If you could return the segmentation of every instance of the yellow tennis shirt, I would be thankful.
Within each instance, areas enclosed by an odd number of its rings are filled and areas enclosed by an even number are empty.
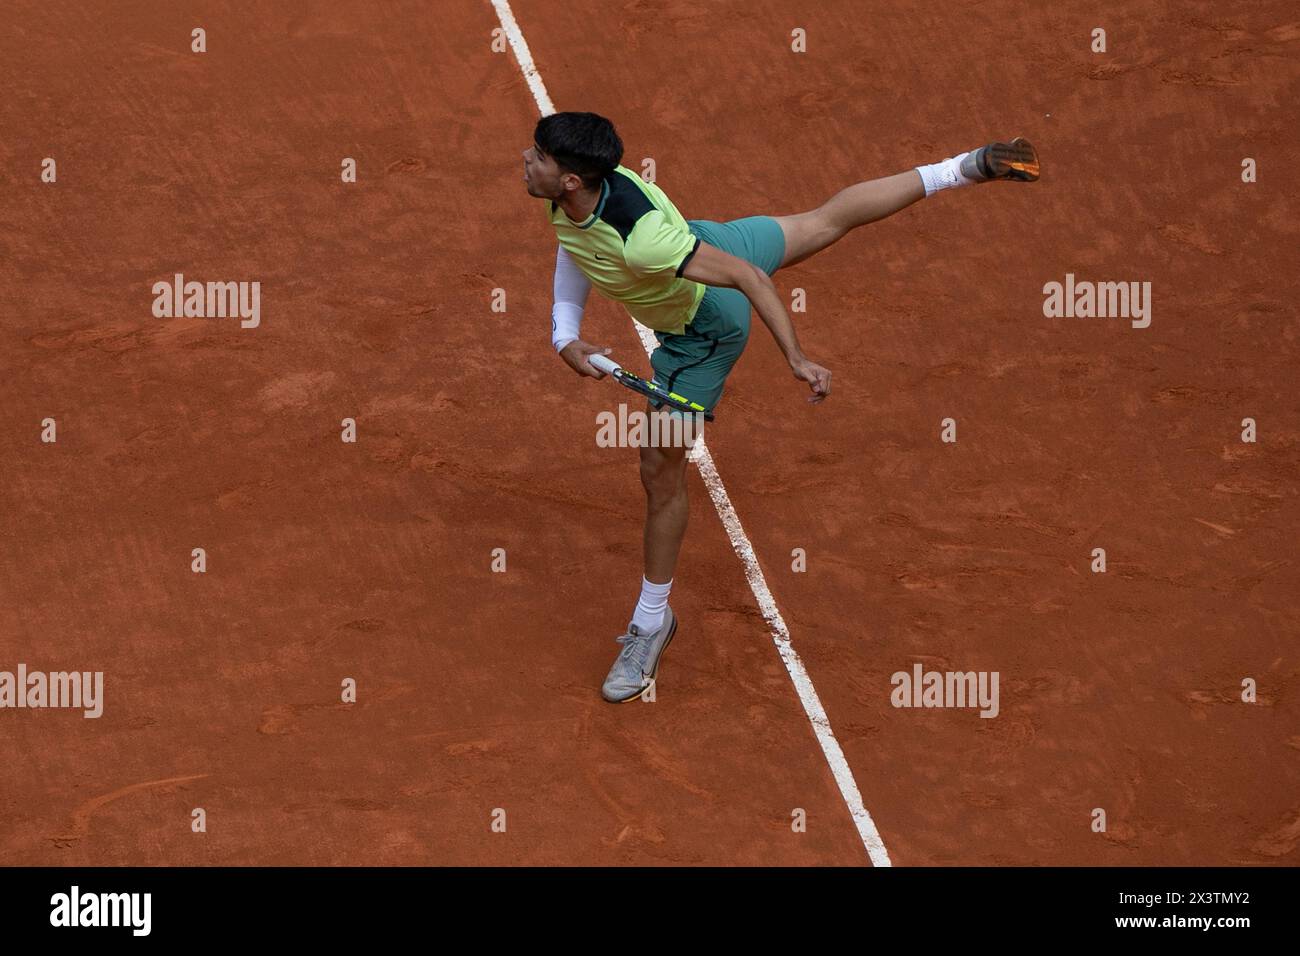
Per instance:
[[[560,243],[596,289],[606,297],[622,303],[633,318],[654,331],[680,334],[692,320],[707,287],[680,276],[701,241],[690,232],[686,221],[661,189],[620,165],[602,181],[600,198],[591,215],[584,222],[573,222],[555,201],[550,203],[548,216]]]

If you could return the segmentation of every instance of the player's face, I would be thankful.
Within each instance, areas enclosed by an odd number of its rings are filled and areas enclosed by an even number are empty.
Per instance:
[[[563,195],[564,188],[561,182],[562,174],[555,160],[540,151],[535,143],[523,152],[524,166],[524,179],[528,193],[536,198],[557,199]]]

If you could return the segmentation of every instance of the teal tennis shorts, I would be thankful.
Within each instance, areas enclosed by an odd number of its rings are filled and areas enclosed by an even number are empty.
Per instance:
[[[700,302],[692,323],[680,334],[655,332],[659,347],[652,353],[651,362],[656,383],[713,411],[721,397],[726,378],[744,350],[750,333],[751,309],[749,300],[740,290],[709,286]],[[776,219],[766,216],[755,216],[723,223],[699,220],[688,221],[689,231],[703,241],[763,269],[770,276],[779,268],[785,252],[784,234]]]

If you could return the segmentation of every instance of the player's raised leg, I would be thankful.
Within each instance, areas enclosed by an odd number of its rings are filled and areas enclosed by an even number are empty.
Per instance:
[[[780,268],[796,264],[831,245],[857,227],[888,217],[925,197],[924,185],[914,169],[891,176],[858,183],[841,190],[818,208],[803,213],[775,218],[785,235],[785,253]]]
[[[934,164],[921,166],[895,175],[856,184],[843,189],[818,208],[804,213],[775,218],[784,233],[786,246],[781,268],[793,265],[826,248],[857,227],[885,218],[942,189],[994,180],[1035,181],[1040,176],[1037,153],[1027,139],[1017,138],[1008,143],[997,142]]]

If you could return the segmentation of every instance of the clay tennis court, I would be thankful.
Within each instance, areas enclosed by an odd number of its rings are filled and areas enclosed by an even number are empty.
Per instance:
[[[655,703],[605,704],[598,695],[640,575],[642,496],[635,450],[596,447],[595,414],[627,399],[610,383],[579,380],[557,359],[547,337],[555,238],[519,176],[539,108],[490,2],[47,4],[16,0],[0,33],[0,295],[4,304],[0,358],[0,670],[103,671],[103,717],[56,709],[0,709],[0,862],[19,865],[246,864],[872,865],[842,784],[847,772],[892,864],[1295,865],[1300,831],[1298,404],[1296,127],[1300,22],[1291,3],[1103,3],[1078,12],[1012,3],[515,1],[514,15],[555,108],[596,111],[616,121],[632,168],[653,157],[657,181],[689,219],[802,212],[851,182],[898,172],[1002,136],[1031,136],[1044,158],[1041,182],[936,196],[775,277],[783,297],[802,287],[808,310],[794,316],[806,351],[835,372],[833,397],[812,407],[759,323],[706,438],[720,477],[845,762],[833,768],[699,470],[691,468],[691,522],[672,600],[682,626],[661,668]],[[1001,673],[1001,713],[892,707],[890,675],[914,666]],[[1066,277],[1152,283],[1152,323],[1043,316],[1043,286]],[[152,285],[179,272],[188,280],[261,282],[261,320],[154,317]],[[593,296],[583,333],[645,371],[638,332],[621,308]],[[1093,28],[1106,29],[1108,52],[1091,52]]]

